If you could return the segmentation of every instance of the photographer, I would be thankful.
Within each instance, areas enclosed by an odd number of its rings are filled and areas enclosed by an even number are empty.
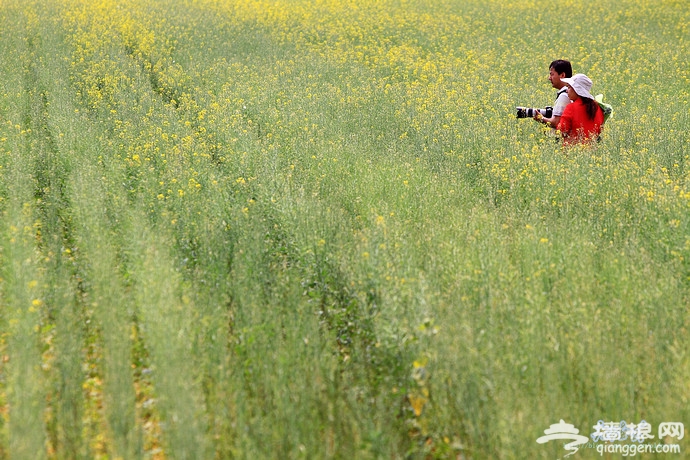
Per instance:
[[[558,125],[565,108],[572,101],[568,98],[566,85],[561,79],[572,77],[572,67],[570,62],[566,60],[554,60],[549,67],[549,80],[554,88],[558,90],[556,100],[553,107],[553,112],[551,117],[546,117],[537,111],[533,118],[537,121],[555,129]]]
[[[599,138],[604,120],[604,112],[590,92],[592,85],[592,80],[583,74],[577,74],[570,78],[565,78],[562,80],[567,86],[568,96],[573,102],[567,106],[562,115],[557,128],[563,137],[563,144],[566,145],[588,142]]]

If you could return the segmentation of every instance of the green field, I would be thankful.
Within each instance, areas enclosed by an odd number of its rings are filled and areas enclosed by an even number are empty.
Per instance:
[[[548,3],[523,0],[0,0],[0,459],[224,459],[228,458],[445,459],[557,459],[567,454],[562,441],[535,442],[561,418],[589,437],[598,421],[652,424],[647,445],[679,444],[680,453],[639,453],[640,458],[690,459],[688,440],[658,431],[662,422],[690,423],[690,9],[687,0],[610,0]],[[547,79],[550,61],[571,59],[575,71],[588,74],[615,110],[598,145],[565,149],[531,120],[515,120],[514,106],[549,106],[556,96]],[[568,459],[623,458],[622,453],[598,453],[596,446],[631,445],[630,438],[582,448]]]

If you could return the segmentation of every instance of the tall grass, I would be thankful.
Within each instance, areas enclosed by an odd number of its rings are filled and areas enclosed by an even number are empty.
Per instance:
[[[34,216],[35,204],[33,189],[36,182],[30,172],[38,161],[41,148],[28,127],[36,113],[31,110],[33,100],[40,97],[38,87],[21,91],[32,78],[31,69],[21,58],[31,53],[26,35],[22,33],[15,36],[3,32],[3,76],[3,111],[8,120],[14,118],[16,123],[3,122],[2,195],[2,313],[3,347],[2,390],[5,405],[13,408],[11,422],[7,423],[7,408],[3,412],[3,446],[0,451],[5,457],[11,453],[13,458],[44,458],[46,453],[40,450],[36,453],[35,446],[45,445],[43,422],[47,390],[41,371],[42,357],[39,335],[44,294],[48,289],[42,258],[36,247],[36,232],[41,223]],[[25,16],[8,12],[10,20],[15,21],[21,30],[31,27]]]
[[[688,14],[679,2],[628,2],[539,5],[523,2],[342,2],[88,1],[6,1],[0,4],[2,61],[0,69],[0,252],[1,458],[550,458],[562,456],[562,445],[535,443],[549,425],[564,419],[588,436],[597,420],[659,423],[688,420],[688,215]],[[514,105],[547,105],[554,95],[546,80],[548,62],[562,56],[591,77],[615,110],[597,147],[565,149],[530,121],[513,119]],[[577,455],[593,459],[598,453],[583,448]]]

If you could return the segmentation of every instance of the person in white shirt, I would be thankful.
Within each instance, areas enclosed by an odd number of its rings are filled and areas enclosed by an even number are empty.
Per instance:
[[[565,108],[571,101],[568,97],[567,90],[567,86],[562,80],[562,78],[572,78],[572,67],[570,62],[566,60],[554,60],[549,67],[549,80],[554,88],[558,89],[556,100],[553,106],[553,112],[551,117],[544,117],[540,112],[535,113],[534,119],[539,122],[545,124],[551,128],[556,129]]]

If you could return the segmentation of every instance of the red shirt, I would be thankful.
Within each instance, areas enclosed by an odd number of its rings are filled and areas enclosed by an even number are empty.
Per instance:
[[[572,103],[567,105],[562,115],[557,128],[564,136],[564,144],[574,144],[580,142],[592,140],[597,138],[601,132],[601,127],[604,121],[604,117],[603,112],[597,103],[597,110],[594,118],[590,119],[586,112],[586,107],[579,98]]]

